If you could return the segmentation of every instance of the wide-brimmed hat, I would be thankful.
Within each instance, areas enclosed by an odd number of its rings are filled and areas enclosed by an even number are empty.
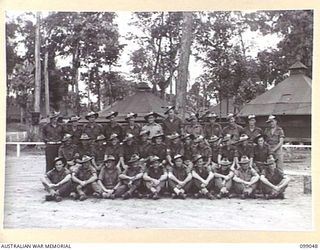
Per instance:
[[[157,161],[158,161],[160,162],[160,158],[157,156],[150,156],[148,160],[150,164],[151,163]]]
[[[184,141],[188,138],[190,138],[192,141],[194,139],[194,135],[193,134],[189,134],[187,133],[182,136],[182,140]]]
[[[85,155],[83,155],[82,159],[78,159],[77,162],[80,163],[84,163],[89,161],[93,159],[92,157]]]
[[[257,145],[258,140],[261,138],[267,139],[265,138],[267,137],[263,134],[258,134],[253,140]]]
[[[57,163],[55,162],[62,160],[60,161],[64,162],[64,158],[59,156],[58,156],[54,158],[54,163]]]
[[[228,160],[230,159],[224,158],[223,158],[220,162],[219,164],[225,166],[231,165],[232,163],[232,162]]]
[[[176,132],[177,133],[174,133],[170,135],[166,136],[171,140],[173,140],[181,137],[181,135],[180,134]]]
[[[95,119],[98,118],[99,114],[96,112],[92,111],[90,112],[85,115],[85,119],[87,119],[87,120],[91,117],[95,117]]]
[[[195,144],[196,143],[200,142],[204,140],[204,136],[200,135],[194,139]]]
[[[216,135],[214,135],[212,136],[208,139],[209,144],[210,143],[212,143],[217,141],[221,138]]]
[[[247,157],[249,156],[243,155],[240,160],[239,163],[240,164],[245,164],[250,162],[250,159]]]
[[[161,132],[160,132],[156,134],[152,137],[153,142],[156,138],[160,137],[164,140],[165,139],[165,135]]]
[[[136,162],[140,160],[140,158],[137,154],[133,154],[129,160],[128,163],[131,163]]]
[[[66,133],[63,137],[61,141],[64,142],[65,142],[73,137],[73,135]]]
[[[113,116],[113,117],[117,117],[118,116],[118,112],[114,111],[110,111],[112,112],[108,113],[106,117],[104,118],[109,119]]]
[[[209,113],[205,116],[205,117],[209,119],[212,118],[217,118],[217,115],[215,113],[211,112]]]
[[[231,113],[230,112],[227,116],[227,120],[230,120],[231,118],[235,118],[235,114]]]
[[[196,163],[199,159],[203,159],[203,156],[199,154],[195,155],[193,158],[193,162]]]
[[[232,137],[231,134],[227,134],[223,137],[222,142],[225,142],[231,140]]]
[[[81,117],[75,116],[71,116],[68,122],[69,123],[76,122],[74,121],[78,121],[82,118]]]
[[[249,138],[250,137],[246,134],[242,134],[242,136],[241,134],[238,142],[242,142],[248,140]]]
[[[257,117],[253,114],[251,114],[248,116],[248,120],[255,119]]]
[[[131,112],[127,114],[125,118],[125,120],[127,120],[131,118],[136,118],[137,117],[137,113],[136,113]]]
[[[129,140],[134,138],[134,135],[130,133],[127,133],[124,139],[123,138],[123,142],[125,142]]]
[[[83,133],[80,138],[80,140],[91,140],[91,138],[87,135],[89,134]]]
[[[166,114],[171,110],[174,110],[175,108],[175,106],[169,106],[164,108],[166,108],[166,111],[163,113]]]
[[[98,141],[105,141],[106,139],[106,137],[105,136],[101,134],[102,135],[97,136],[96,141],[95,139],[96,143]]]
[[[196,119],[197,121],[199,118],[199,113],[191,113],[187,119],[186,117],[186,121],[191,122],[191,121]]]
[[[48,117],[50,118],[48,119],[51,119],[56,118],[60,116],[60,112],[51,112]]]
[[[104,160],[104,162],[111,161],[115,161],[116,160],[114,156],[112,155],[105,155],[104,158],[103,162]]]
[[[270,121],[276,120],[276,117],[273,115],[269,115],[268,120],[267,119],[266,123],[272,122]]]
[[[144,116],[145,121],[146,120],[148,120],[148,117],[152,116],[157,117],[159,116],[159,114],[155,112],[152,111],[148,113]]]
[[[150,131],[148,130],[142,130],[139,134],[139,136],[146,135],[144,134],[150,135]]]
[[[184,157],[180,154],[176,154],[173,158],[174,161],[180,158],[182,159]]]
[[[112,133],[109,138],[108,140],[110,141],[114,139],[119,137],[119,135],[115,133]]]

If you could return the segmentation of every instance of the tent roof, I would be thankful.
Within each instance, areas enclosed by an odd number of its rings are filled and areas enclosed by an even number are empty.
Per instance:
[[[278,84],[268,91],[259,96],[247,104],[243,107],[239,114],[241,116],[247,116],[251,114],[259,115],[261,116],[273,114],[276,115],[311,115],[311,102],[312,80],[308,77],[301,73],[299,74],[293,74]],[[303,68],[303,64],[298,62],[291,66],[290,69]]]
[[[120,113],[118,115],[116,120],[124,120],[128,112],[133,112],[138,114],[138,120],[144,120],[143,116],[152,111],[153,111],[163,116],[164,111],[165,111],[164,107],[170,106],[168,102],[162,99],[151,92],[144,90],[138,89],[136,93],[132,95],[125,97],[122,101],[118,101],[104,109],[98,112],[99,116],[96,122],[105,122],[107,121],[105,117],[112,111],[116,111]]]

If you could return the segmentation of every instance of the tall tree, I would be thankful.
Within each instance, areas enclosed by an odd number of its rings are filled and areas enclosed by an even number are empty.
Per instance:
[[[190,12],[183,12],[183,22],[182,31],[181,46],[181,50],[179,62],[178,74],[177,91],[177,98],[176,103],[179,110],[181,110],[181,114],[184,119],[185,116],[186,108],[186,94],[188,78],[188,72],[189,60],[191,52],[192,36],[192,13]]]

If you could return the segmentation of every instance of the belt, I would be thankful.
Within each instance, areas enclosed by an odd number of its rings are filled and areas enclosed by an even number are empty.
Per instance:
[[[62,144],[61,143],[61,141],[57,141],[59,142],[47,142],[47,144],[54,145]]]

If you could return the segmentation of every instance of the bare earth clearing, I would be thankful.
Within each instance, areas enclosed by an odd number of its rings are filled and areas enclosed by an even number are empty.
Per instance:
[[[293,180],[288,189],[284,200],[271,200],[267,201],[262,199],[252,200],[228,199],[210,201],[202,199],[198,200],[192,199],[183,200],[161,199],[156,201],[150,200],[103,200],[89,199],[83,202],[67,200],[60,203],[50,202],[44,202],[45,193],[39,180],[44,171],[45,161],[43,154],[31,154],[27,152],[23,152],[20,158],[16,158],[13,151],[6,156],[4,228],[11,228],[135,228],[195,228],[225,230],[258,230],[295,231],[312,230],[312,197],[303,193],[303,175],[310,174],[310,152],[303,154],[303,160],[295,160],[286,168]]]

